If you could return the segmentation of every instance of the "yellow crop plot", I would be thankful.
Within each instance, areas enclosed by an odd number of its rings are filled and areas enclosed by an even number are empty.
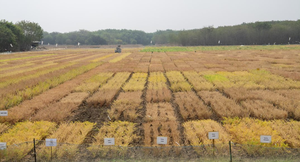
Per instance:
[[[116,121],[114,122],[110,122],[106,123],[100,128],[99,132],[95,137],[94,135],[95,140],[91,146],[87,148],[92,152],[93,156],[103,156],[105,157],[110,148],[112,150],[117,150],[121,155],[126,153],[127,149],[127,146],[135,140],[136,140],[141,137],[139,137],[133,133],[136,131],[136,124],[131,122],[123,121]],[[104,138],[114,138],[115,140],[115,145],[120,146],[125,146],[123,147],[115,147],[103,146],[104,144]]]
[[[43,139],[54,132],[56,128],[56,124],[54,123],[43,121],[31,122],[27,121],[25,122],[21,122],[17,123],[14,127],[10,129],[5,133],[0,136],[0,141],[6,142],[8,146],[11,145],[11,147],[8,147],[6,151],[5,157],[7,160],[18,161],[22,159],[32,148],[32,144],[31,141],[32,141],[34,137],[36,140],[41,140]],[[17,146],[12,145],[15,144],[21,144]],[[23,143],[25,142],[29,142],[31,143]]]
[[[237,143],[242,144],[256,145],[260,145],[274,147],[287,147],[289,146],[285,143],[286,139],[282,138],[278,131],[272,129],[272,126],[271,122],[267,121],[258,120],[258,119],[245,118],[239,119],[241,118],[226,118],[223,122],[224,126],[228,132],[232,135],[233,139],[232,140]],[[272,142],[270,143],[260,143],[260,136],[263,135],[271,135],[272,137]]]
[[[110,57],[114,55],[115,54],[108,54],[110,55],[103,56],[99,58],[97,58],[91,61],[93,62],[97,62],[105,59]]]
[[[170,82],[171,86],[170,88],[175,92],[187,91],[191,91],[192,86],[188,83],[182,74],[178,71],[169,71],[171,72],[166,72],[166,75],[168,79]]]
[[[78,152],[78,147],[80,143],[81,145],[86,136],[91,130],[95,124],[94,123],[86,122],[76,122],[72,123],[65,123],[61,124],[57,130],[51,135],[46,138],[53,138],[57,139],[58,146],[52,148],[52,155],[58,159],[60,159],[63,157],[68,159],[72,159]],[[39,147],[38,152],[39,152],[38,157],[41,159],[45,159],[50,160],[51,152],[50,148],[43,145]]]
[[[111,63],[115,63],[122,60],[124,58],[130,55],[132,53],[126,53],[122,54],[119,56],[109,61]]]
[[[183,72],[184,75],[193,86],[193,87],[196,91],[205,90],[211,90],[215,89],[214,85],[205,79],[198,73],[194,71],[190,72],[190,71],[186,72]]]
[[[124,85],[122,89],[125,91],[142,91],[144,89],[146,82],[147,77],[147,73],[134,73],[128,82]]]
[[[186,138],[186,143],[191,145],[194,146],[193,148],[195,151],[200,153],[202,148],[198,146],[202,145],[206,145],[205,148],[209,153],[210,154],[212,154],[213,150],[212,143],[213,141],[208,138],[208,133],[211,132],[219,132],[219,139],[215,140],[215,144],[219,154],[227,151],[226,148],[228,147],[228,143],[231,139],[230,135],[229,135],[221,125],[215,121],[209,119],[207,120],[201,120],[189,121],[182,124],[184,128],[184,134]]]
[[[27,59],[35,58],[39,57],[52,56],[57,54],[47,54],[45,55],[41,55],[29,56],[16,58],[6,59],[0,60],[0,62],[4,62],[13,61]]]
[[[119,72],[121,73],[116,73],[109,81],[100,88],[99,87],[99,91],[94,94],[87,100],[87,103],[89,103],[89,105],[98,105],[98,104],[102,106],[102,105],[107,104],[105,105],[110,105],[112,100],[117,93],[121,88],[126,81],[130,75],[130,73],[126,72]]]
[[[26,68],[24,69],[11,72],[10,73],[0,74],[0,78],[6,77],[22,73],[35,70],[48,67],[50,66],[57,65],[57,63],[51,63],[47,64],[43,64],[38,66],[30,67],[32,68]]]
[[[147,102],[169,102],[171,99],[171,92],[166,84],[167,80],[163,73],[161,72],[151,72],[148,79],[147,92],[146,98]]]
[[[98,88],[107,82],[107,80],[113,76],[113,73],[101,73],[97,75],[89,79],[88,79],[83,83],[77,87],[76,87],[74,91],[81,92],[87,92],[94,93],[97,89],[98,91]]]
[[[5,96],[0,99],[0,109],[7,109],[18,104],[27,99],[31,99],[32,97],[37,95],[47,90],[73,78],[81,74],[98,66],[102,64],[103,63],[90,63],[90,64],[82,66],[76,69],[74,69],[62,75],[61,76],[46,80],[45,82],[41,82],[37,85],[33,87],[26,88],[25,90],[20,91],[16,94],[9,94]]]
[[[66,64],[58,66],[51,68],[41,71],[37,72],[33,74],[20,77],[10,79],[0,83],[0,88],[6,87],[6,86],[17,83],[21,81],[27,80],[38,77],[42,75],[56,71],[62,69],[69,67],[75,64],[76,63],[69,63],[67,64]]]

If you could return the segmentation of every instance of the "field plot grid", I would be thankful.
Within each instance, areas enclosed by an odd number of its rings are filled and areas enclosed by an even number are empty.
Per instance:
[[[33,161],[35,157],[40,161],[106,161],[115,160],[150,161],[154,159],[165,161],[195,161],[204,160],[229,161],[230,157],[235,161],[260,161],[277,160],[300,161],[300,45],[270,47],[261,46],[203,47],[152,47],[124,49],[125,53],[115,54],[109,49],[72,49],[30,52],[7,55],[0,55],[0,112],[8,112],[8,116],[0,115],[0,161]],[[45,139],[57,139],[57,145],[51,148],[45,145]],[[260,135],[271,136],[271,142],[261,143]],[[218,138],[213,140],[207,136],[212,132],[218,132]],[[107,145],[107,139],[115,141],[112,145]]]

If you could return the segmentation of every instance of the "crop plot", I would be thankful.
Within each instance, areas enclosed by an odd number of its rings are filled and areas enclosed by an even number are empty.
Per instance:
[[[125,121],[116,121],[114,122],[109,122],[104,124],[99,131],[99,133],[93,138],[95,139],[92,145],[87,148],[93,155],[93,156],[97,156],[106,157],[108,152],[113,150],[118,152],[119,155],[123,155],[125,154],[127,150],[127,146],[129,146],[134,142],[140,138],[133,133],[136,131],[136,124],[134,123],[129,122]],[[115,145],[120,146],[122,147],[110,147],[108,146],[104,147],[104,138],[114,138],[115,140]]]
[[[218,153],[224,153],[227,147],[227,143],[230,139],[231,137],[221,125],[215,121],[209,119],[207,120],[199,120],[189,121],[182,124],[184,128],[184,134],[186,138],[185,144],[195,146],[193,148],[196,152],[200,153],[202,152],[202,148],[196,146],[204,145],[205,145],[205,150],[210,154],[212,154],[213,150],[212,145],[211,146],[212,142],[213,141],[208,138],[208,133],[211,132],[219,132],[219,139],[215,140],[215,147],[218,151]]]
[[[81,145],[84,140],[86,136],[91,130],[95,124],[88,122],[79,123],[81,122],[77,122],[73,123],[64,123],[59,126],[59,128],[51,135],[47,137],[53,139],[56,139],[59,144],[58,146],[52,148],[53,156],[59,159],[65,158],[72,159],[78,152],[78,146],[80,143]],[[38,148],[38,153],[39,151],[38,157],[41,159],[45,159],[50,160],[51,150],[44,145],[43,145]]]
[[[269,119],[267,120],[274,119],[283,119],[287,118],[288,114],[287,111],[282,110],[278,109],[271,104],[265,101],[257,100],[247,100],[240,103],[250,112],[250,116],[253,116],[259,119]]]
[[[142,103],[141,95],[142,97],[142,92],[140,91],[136,91],[138,92],[124,92],[120,93],[119,97],[113,103],[110,110],[108,110],[108,113],[111,119],[116,120],[121,120],[134,121],[139,117],[141,117],[141,115],[138,111],[142,109],[141,101]]]
[[[175,96],[175,102],[178,106],[180,111],[180,113],[185,121],[190,120],[208,119],[210,118],[212,114],[211,111],[209,111],[208,107],[204,105],[202,101],[197,97],[195,93],[191,91],[192,92],[178,92],[174,94]]]
[[[148,103],[146,107],[146,115],[144,119],[148,122],[159,121],[165,121],[163,122],[170,121],[176,121],[176,116],[175,118],[174,110],[171,104],[169,103],[160,102],[158,103]]]
[[[3,123],[0,123],[0,136],[1,134],[1,133],[7,130],[9,126]]]
[[[45,121],[32,122],[26,121],[27,122],[22,122],[18,123],[12,128],[7,131],[7,132],[0,135],[0,141],[6,141],[7,145],[10,145],[22,143],[28,141],[32,141],[33,137],[37,140],[41,140],[43,139],[55,131],[56,127],[56,124],[54,123],[49,122]],[[6,159],[14,161],[18,161],[22,159],[32,148],[32,144],[30,143],[25,143],[18,146],[18,149],[14,149],[14,147],[8,147],[7,149],[7,153],[5,156]]]
[[[76,93],[72,93],[62,99],[61,101],[51,105],[37,112],[32,118],[32,120],[40,121],[41,120],[56,122],[60,122],[64,120],[63,119],[71,115],[73,111],[77,109],[79,106],[89,95],[87,92],[74,92]]]
[[[196,91],[205,90],[211,90],[215,89],[214,85],[210,82],[205,79],[198,73],[194,71],[190,72],[190,71],[186,72],[183,72],[184,75],[192,85],[193,87]]]
[[[125,91],[142,91],[144,88],[146,83],[147,77],[147,73],[134,73],[128,82],[124,85],[122,89]]]
[[[130,73],[126,72],[122,72],[115,74],[110,80],[99,89],[99,91],[94,94],[89,98],[87,99],[87,103],[89,103],[91,105],[99,105],[101,106],[105,104],[106,105],[110,105],[112,100],[119,91],[127,79],[130,75]]]
[[[278,132],[273,129],[272,128],[270,122],[256,119],[246,118],[241,119],[237,118],[231,119],[232,118],[228,118],[223,121],[225,129],[232,135],[233,139],[233,142],[239,143],[241,144],[258,145],[277,147],[288,147],[288,145],[284,143],[286,140],[282,138]],[[272,142],[270,143],[260,143],[260,135],[271,135],[272,137]]]
[[[182,74],[178,71],[172,71],[170,72],[166,72],[166,75],[169,81],[170,81],[171,87],[170,87],[173,91],[173,92],[190,91],[191,91],[191,87],[192,88],[190,84],[186,81]]]
[[[101,73],[97,75],[96,75],[91,78],[87,80],[79,86],[75,88],[75,91],[78,92],[85,92],[94,93],[95,91],[99,89],[99,87],[106,83],[108,79],[110,79],[113,75],[113,73]]]
[[[207,105],[211,106],[211,107],[216,114],[219,118],[226,117],[242,117],[249,116],[249,112],[248,112],[237,104],[235,101],[227,98],[220,93],[217,92],[201,91],[197,93],[204,101]]]
[[[178,129],[178,122],[174,121],[166,121],[168,122],[162,121],[155,121],[153,122],[143,123],[143,125],[145,133],[145,137],[144,142],[145,146],[158,146],[157,143],[157,137],[159,136],[168,137],[167,145],[170,145],[177,146],[181,144],[180,132]]]
[[[151,72],[149,78],[148,77],[147,93],[146,98],[147,102],[169,102],[171,99],[171,93],[169,89],[168,88],[167,83],[166,85],[167,80],[162,72]]]

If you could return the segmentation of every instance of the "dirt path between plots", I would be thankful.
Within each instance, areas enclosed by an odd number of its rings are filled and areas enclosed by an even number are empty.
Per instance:
[[[70,93],[77,86],[85,80],[95,75],[100,72],[104,69],[108,67],[108,63],[105,63],[93,69],[78,76],[71,80],[65,82],[41,94],[32,98],[31,100],[27,100],[23,102],[19,105],[8,109],[9,114],[13,114],[8,116],[4,119],[4,120],[12,123],[28,119],[33,115],[40,109],[56,102]]]

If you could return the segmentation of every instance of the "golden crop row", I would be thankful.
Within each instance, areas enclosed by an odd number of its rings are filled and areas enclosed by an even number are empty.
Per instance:
[[[125,120],[134,122],[141,114],[137,112],[142,108],[141,101],[142,103],[141,95],[142,97],[142,91],[137,91],[135,92],[124,92],[120,93],[119,97],[113,103],[110,110],[108,110],[108,114],[112,120],[120,120],[120,118],[123,118]]]
[[[170,87],[173,91],[173,92],[190,91],[191,91],[192,87],[186,80],[182,74],[178,71],[169,71],[171,72],[166,72],[166,75],[169,81],[170,81],[171,87]]]
[[[56,71],[62,69],[69,67],[75,64],[76,63],[67,63],[69,64],[65,64],[51,68],[41,71],[37,72],[33,74],[19,77],[10,79],[0,83],[0,88],[6,87],[6,86],[10,85],[15,84],[21,81],[27,80],[38,77],[45,74]]]
[[[197,91],[206,90],[211,90],[215,89],[214,85],[210,82],[208,81],[204,78],[198,73],[194,71],[190,72],[192,71],[187,71],[182,73],[184,74],[184,75],[192,85],[195,90]]]
[[[36,114],[34,115],[23,117],[23,121],[25,119],[29,119],[29,118],[33,121],[42,121],[40,120],[55,122],[62,122],[66,117],[71,116],[73,111],[77,110],[78,108],[82,103],[89,95],[89,93],[85,92],[74,92],[76,93],[71,93],[67,96],[63,98],[58,102],[55,103],[36,112]]]
[[[121,154],[125,154],[127,150],[127,146],[131,143],[139,138],[139,137],[134,134],[134,133],[137,129],[135,123],[133,123],[126,121],[116,121],[114,122],[110,122],[106,123],[100,128],[99,132],[95,137],[94,135],[95,140],[91,146],[87,149],[93,154],[94,158],[96,156],[106,157],[108,151],[113,149],[118,151],[119,155]],[[121,148],[113,147],[109,147],[109,150],[107,147],[103,147],[104,143],[104,138],[114,138],[115,140],[115,145],[120,146],[125,146]]]
[[[147,93],[146,98],[147,102],[169,102],[171,99],[171,92],[168,88],[167,83],[166,85],[167,80],[163,73],[161,72],[151,72],[148,78]]]
[[[77,87],[76,87],[74,91],[79,92],[86,92],[93,93],[99,89],[99,87],[106,83],[108,79],[110,79],[113,75],[115,73],[101,73],[97,75],[92,77],[93,78],[88,79],[83,83]]]
[[[9,94],[5,96],[0,99],[0,109],[7,109],[13,106],[17,105],[23,101],[23,100],[30,99],[34,96],[35,96],[49,89],[50,88],[54,87],[79,75],[96,67],[102,64],[101,62],[97,63],[91,63],[72,70],[58,77],[53,78],[49,79],[44,82],[41,82],[35,86],[34,87],[30,87],[18,92],[17,94]]]
[[[72,123],[65,123],[61,124],[57,130],[51,135],[46,138],[55,138],[59,144],[55,147],[52,148],[52,156],[56,157],[58,159],[66,158],[68,159],[72,159],[78,154],[79,148],[78,148],[80,144],[82,144],[86,136],[92,129],[95,124],[94,123],[86,122],[80,123],[82,122],[76,122]],[[51,150],[50,148],[45,146],[44,144],[37,149],[38,154],[37,154],[39,159],[43,159],[50,160],[51,158]]]
[[[249,112],[248,112],[236,103],[235,101],[225,97],[220,93],[219,92],[201,91],[200,90],[197,94],[204,100],[205,104],[209,105],[219,118],[228,117],[242,117],[249,116]]]
[[[121,73],[116,73],[108,82],[98,89],[100,90],[98,91],[89,98],[87,99],[87,103],[91,105],[95,105],[95,106],[99,104],[101,106],[105,104],[109,106],[114,97],[119,91],[130,75],[130,73],[126,72],[119,72]]]
[[[146,81],[148,74],[146,73],[134,73],[128,82],[124,85],[122,89],[125,91],[142,91],[145,87]]]
[[[41,55],[29,56],[16,58],[6,59],[0,60],[0,62],[5,62],[19,60],[28,59],[40,57],[50,56],[57,55],[55,54],[44,54],[46,55]]]
[[[171,104],[166,102],[160,102],[156,103],[147,103],[146,110],[146,114],[144,118],[144,119],[146,122],[161,121],[176,121],[176,117],[175,115],[174,110]]]
[[[25,122],[21,122],[16,124],[13,128],[9,129],[6,133],[3,133],[0,137],[0,141],[5,143],[6,141],[7,145],[12,145],[6,149],[5,158],[8,160],[16,161],[20,161],[32,148],[32,143],[22,143],[25,142],[32,141],[34,137],[37,140],[41,140],[48,136],[54,132],[56,128],[56,124],[54,123],[49,122],[45,121],[31,122],[27,121]],[[16,146],[12,144],[19,144],[19,145]]]
[[[0,123],[0,134],[8,129],[9,126],[3,123]]]
[[[144,133],[144,145],[147,146],[158,146],[157,141],[157,137],[159,136],[168,137],[167,144],[168,146],[172,145],[173,146],[179,146],[182,144],[180,135],[180,131],[178,129],[179,123],[176,121],[155,121],[151,122],[143,123]]]
[[[15,66],[11,66],[3,68],[0,69],[0,73],[1,71],[10,70],[11,70],[24,67],[29,66],[36,65],[33,63],[27,63],[23,64],[19,65],[19,64]]]
[[[237,102],[244,103],[246,102],[244,101],[253,102],[248,100],[262,100],[260,101],[256,101],[256,104],[252,103],[253,107],[251,105],[251,109],[248,105],[252,112],[254,109],[262,111],[262,112],[255,116],[259,118],[263,118],[268,119],[262,116],[271,116],[269,115],[278,116],[277,118],[281,118],[282,119],[287,117],[283,115],[287,113],[285,112],[288,112],[289,117],[292,117],[296,119],[300,119],[300,104],[298,101],[300,98],[296,96],[300,96],[300,90],[296,89],[292,90],[279,90],[275,91],[267,90],[249,90],[242,88],[226,88],[228,89],[224,89],[224,93]],[[267,107],[273,107],[273,109],[274,110],[270,109],[269,113],[267,113],[263,108],[262,110],[262,105],[258,102],[265,102],[264,106],[265,105],[270,105]],[[276,104],[276,107],[272,106]],[[279,106],[279,109],[275,108]],[[269,117],[267,118],[272,119],[272,118]],[[247,104],[243,105],[246,106]]]
[[[282,120],[268,121],[264,121],[256,119],[248,118],[228,118],[223,121],[224,126],[229,133],[231,134],[233,142],[241,144],[258,145],[268,146],[275,147],[288,147],[288,144],[285,143],[286,140],[290,140],[297,143],[293,144],[296,145],[300,146],[299,144],[299,140],[294,141],[293,137],[299,136],[300,134],[299,128],[300,128],[299,122],[294,126],[293,127],[294,121],[290,122],[285,122]],[[272,141],[271,143],[267,143],[261,144],[260,141],[260,135],[271,135],[272,137]],[[285,135],[286,139],[283,138],[282,135]],[[285,130],[289,130],[287,132],[283,131]],[[279,130],[282,129],[284,130]]]
[[[263,70],[250,70],[252,71],[247,71],[225,72],[221,72],[206,74],[203,75],[204,78],[209,81],[213,83],[217,88],[221,89],[233,87],[242,87],[248,89],[283,89],[296,88],[300,88],[300,82],[292,80],[293,79],[286,78],[272,74],[270,72]]]
[[[97,62],[105,59],[110,57],[114,55],[115,54],[108,54],[110,55],[106,55],[99,58],[97,58],[91,61],[93,62]]]
[[[181,116],[183,117],[184,121],[190,120],[201,119],[209,119],[212,115],[212,113],[204,103],[198,97],[194,92],[190,91],[191,92],[178,92],[174,93],[175,98],[175,102],[178,106],[180,111]]]
[[[122,54],[119,56],[109,61],[111,63],[115,63],[122,60],[124,58],[130,55],[132,53],[126,53]]]
[[[57,65],[57,63],[47,63],[49,64],[44,64],[32,67],[19,70],[18,70],[11,72],[3,74],[0,75],[0,78],[6,77],[18,74],[27,72],[40,69],[43,68],[49,67],[50,66]]]

